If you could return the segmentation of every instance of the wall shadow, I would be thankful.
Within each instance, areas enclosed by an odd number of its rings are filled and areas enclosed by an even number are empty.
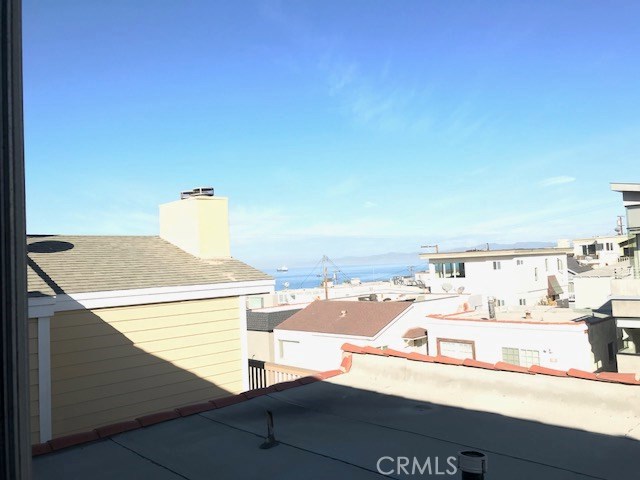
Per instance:
[[[605,435],[588,431],[586,425],[599,419],[585,419],[585,429],[569,428],[482,411],[460,408],[428,401],[428,392],[421,392],[419,400],[359,388],[324,381],[279,392],[274,392],[234,405],[122,434],[112,441],[108,440],[35,458],[34,466],[35,479],[44,479],[101,478],[117,477],[125,473],[125,469],[141,468],[140,474],[151,475],[156,465],[188,479],[221,478],[302,478],[309,479],[340,478],[384,478],[377,470],[378,459],[387,457],[382,466],[391,478],[461,478],[459,472],[450,475],[441,472],[447,468],[446,460],[463,450],[476,450],[488,455],[487,480],[512,479],[561,480],[603,478],[615,480],[638,478],[638,466],[633,460],[640,455],[640,441],[622,436]],[[397,470],[398,457],[417,458],[422,465],[430,457],[432,468],[430,472],[407,474]],[[259,449],[266,433],[265,411],[272,411],[278,447],[267,450]],[[126,464],[114,465],[110,459],[123,454]],[[441,473],[432,469],[438,457]],[[148,465],[139,463],[141,457],[149,461]]]
[[[141,326],[139,330],[130,327],[131,332],[121,332],[99,314],[128,306],[89,310],[76,302],[65,300],[65,305],[75,309],[56,313],[51,319],[51,392],[53,437],[91,430],[98,427],[237,393],[242,387],[242,373],[247,367],[241,360],[241,345],[235,347],[237,360],[229,360],[234,341],[221,339],[215,332],[208,333],[201,323],[198,336],[182,323],[181,315],[159,314],[149,318],[157,319],[158,327]],[[30,297],[52,296],[65,294],[64,289],[40,267],[37,261],[40,256],[73,249],[73,243],[56,241],[54,236],[29,236],[28,274],[37,276],[29,293]],[[145,342],[136,342],[129,337],[139,337],[145,331],[151,333]],[[142,317],[134,320],[120,320],[119,325],[146,319]],[[162,331],[171,331],[171,335],[164,335]],[[145,308],[137,305],[129,308]]]

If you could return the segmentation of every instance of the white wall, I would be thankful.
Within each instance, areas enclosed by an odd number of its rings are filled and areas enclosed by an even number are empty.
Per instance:
[[[338,368],[341,361],[341,347],[345,342],[360,346],[373,346],[380,347],[384,346],[403,351],[413,351],[401,337],[410,328],[424,326],[428,314],[447,314],[461,311],[463,305],[468,299],[468,295],[445,295],[441,298],[419,302],[415,302],[393,322],[386,327],[374,337],[366,337],[342,335],[334,335],[311,332],[304,332],[284,330],[278,328],[274,329],[274,349],[275,363],[322,371]]]
[[[597,247],[602,249],[596,251],[597,259],[595,255],[591,255],[594,259],[593,263],[601,266],[614,264],[613,263],[618,263],[619,257],[623,255],[623,249],[621,248],[619,243],[621,239],[627,237],[616,236],[604,237],[585,239],[574,240],[573,245],[574,255],[577,257],[583,257],[584,255],[582,247],[584,245],[593,245],[595,242],[603,247]],[[613,250],[606,250],[606,243],[613,243]]]
[[[505,306],[518,306],[521,298],[525,299],[527,305],[536,305],[542,299],[547,297],[548,287],[548,276],[555,275],[563,291],[561,298],[568,298],[568,283],[567,260],[566,254],[510,257],[493,257],[478,259],[466,259],[465,264],[465,278],[437,278],[435,271],[435,264],[430,264],[432,293],[443,293],[442,285],[447,283],[453,286],[453,291],[460,287],[464,287],[464,293],[477,294],[485,296],[493,296],[505,302]],[[501,266],[500,270],[493,270],[493,261],[499,261]],[[535,268],[538,268],[538,280],[535,279]],[[521,260],[524,264],[518,265],[517,260]],[[558,270],[558,259],[562,268]]]
[[[437,338],[465,340],[475,342],[475,352],[477,360],[494,363],[502,360],[502,347],[539,351],[541,366],[563,370],[571,368],[593,371],[599,368],[595,363],[585,324],[579,323],[572,325],[537,325],[513,323],[484,323],[471,321],[430,319],[427,325],[429,348],[433,355],[437,354]]]
[[[594,276],[584,277],[576,276],[573,278],[575,301],[575,308],[587,308],[596,309],[603,305],[609,298],[611,294],[611,277],[592,277]]]

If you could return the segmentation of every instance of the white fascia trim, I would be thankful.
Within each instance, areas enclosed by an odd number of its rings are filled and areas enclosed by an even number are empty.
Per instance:
[[[239,303],[239,310],[241,353],[242,377],[243,391],[246,391],[250,389],[249,380],[248,355],[248,343],[246,307],[246,295],[242,295],[238,297]]]
[[[137,305],[144,304],[203,299],[270,293],[274,291],[275,280],[262,280],[258,281],[233,282],[214,284],[138,289],[58,295],[54,311],[66,311],[82,309]]]
[[[33,297],[28,299],[28,318],[32,318],[49,317],[53,315],[56,301],[56,296],[48,297]]]
[[[51,389],[51,372],[50,349],[50,317],[41,317],[37,319],[38,335],[38,358],[39,420],[40,442],[43,443],[52,439]]]

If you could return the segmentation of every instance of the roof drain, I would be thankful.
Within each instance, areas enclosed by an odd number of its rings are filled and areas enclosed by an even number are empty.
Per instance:
[[[458,468],[461,472],[461,480],[484,480],[487,469],[487,456],[481,452],[473,451],[462,451],[458,453]]]
[[[278,445],[280,443],[275,439],[274,428],[273,415],[271,411],[267,410],[267,436],[264,442],[260,445],[260,449],[269,449]]]

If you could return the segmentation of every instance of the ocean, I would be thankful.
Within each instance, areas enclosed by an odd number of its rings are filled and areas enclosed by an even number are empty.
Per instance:
[[[335,273],[338,283],[343,283],[346,279],[359,278],[362,282],[377,281],[387,281],[394,276],[398,276],[409,275],[418,271],[424,271],[427,265],[415,267],[410,273],[410,267],[406,265],[395,265],[374,265],[340,266],[339,271],[332,265],[327,265],[327,274],[330,279],[333,279]],[[292,267],[286,272],[277,272],[276,269],[264,269],[264,271],[276,279],[275,290],[282,290],[286,288],[285,283],[288,283],[288,289],[309,288],[320,286],[322,279],[322,266],[318,265],[315,269],[312,267]]]

